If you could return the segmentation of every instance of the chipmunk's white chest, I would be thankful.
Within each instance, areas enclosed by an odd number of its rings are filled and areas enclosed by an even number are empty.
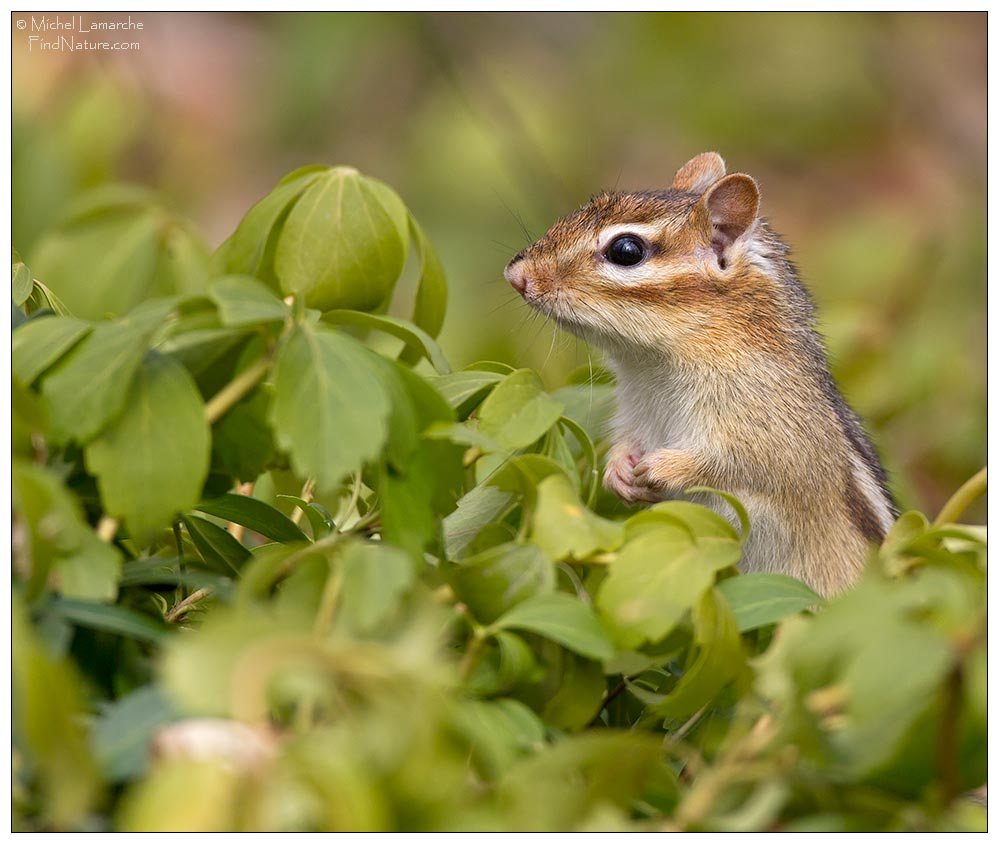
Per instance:
[[[615,429],[618,437],[633,440],[644,452],[665,448],[688,449],[692,447],[704,447],[712,426],[704,414],[703,386],[662,364],[611,361],[617,377]]]

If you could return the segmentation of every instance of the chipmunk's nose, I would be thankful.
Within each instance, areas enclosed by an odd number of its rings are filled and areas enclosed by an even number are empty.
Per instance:
[[[530,281],[523,261],[522,256],[518,255],[508,264],[504,272],[504,276],[521,295],[524,295],[527,290]]]

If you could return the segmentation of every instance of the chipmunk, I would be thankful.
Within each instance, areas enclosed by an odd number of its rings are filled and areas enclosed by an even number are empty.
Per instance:
[[[629,504],[679,497],[688,487],[706,486],[730,492],[743,501],[752,523],[740,569],[791,574],[825,596],[844,590],[860,576],[871,544],[880,543],[898,514],[882,464],[857,415],[843,399],[829,371],[824,345],[814,328],[814,307],[788,256],[790,250],[758,215],[760,195],[756,180],[740,172],[727,175],[722,157],[709,151],[680,167],[670,189],[632,193],[605,193],[553,225],[542,238],[513,257],[504,275],[527,303],[605,351],[617,380],[614,437],[603,485]],[[732,518],[734,514],[718,496],[699,492],[688,496]]]

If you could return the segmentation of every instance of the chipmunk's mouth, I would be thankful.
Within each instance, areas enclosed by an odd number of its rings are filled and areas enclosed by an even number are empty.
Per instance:
[[[569,291],[566,283],[561,283],[548,277],[540,277],[531,271],[530,263],[518,255],[507,266],[504,273],[506,279],[528,305],[556,323],[561,328],[588,340],[593,339],[594,327],[579,317],[578,309],[565,299]]]
[[[564,291],[557,285],[547,285],[542,288],[537,286],[529,287],[526,292],[521,294],[525,302],[531,307],[553,321],[561,328],[585,339],[592,339],[593,328],[570,302],[566,301]]]

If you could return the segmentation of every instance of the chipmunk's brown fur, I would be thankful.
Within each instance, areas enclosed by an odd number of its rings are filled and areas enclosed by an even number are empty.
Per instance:
[[[782,243],[758,215],[759,194],[756,182],[744,174],[725,175],[724,163],[716,153],[704,153],[680,168],[670,190],[604,194],[553,225],[543,238],[514,257],[505,273],[526,301],[577,334],[605,348],[617,377],[616,435],[604,484],[628,503],[674,497],[690,486],[705,485],[732,492],[745,503],[753,524],[741,567],[795,575],[826,595],[842,590],[857,578],[871,543],[881,542],[897,511],[875,450],[830,376],[823,345],[814,328],[814,310]],[[642,255],[635,264],[619,265],[612,247],[623,238]],[[724,512],[728,508],[713,495],[691,496]]]

